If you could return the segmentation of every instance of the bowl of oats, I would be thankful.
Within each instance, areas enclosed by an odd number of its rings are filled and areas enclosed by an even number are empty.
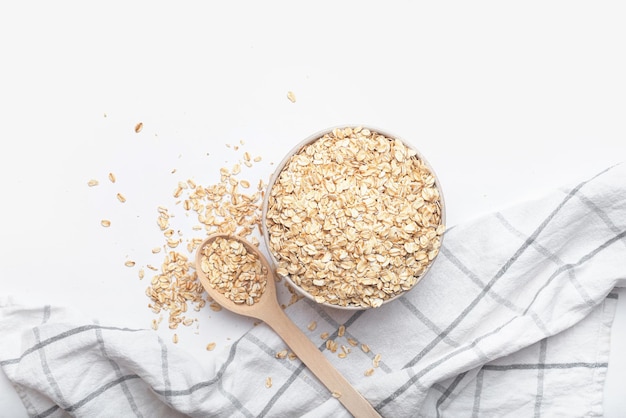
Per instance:
[[[428,272],[438,254],[445,229],[445,204],[439,181],[432,167],[418,151],[397,136],[376,128],[360,126],[346,126],[327,129],[310,136],[293,148],[280,163],[269,180],[262,207],[263,238],[278,276],[284,278],[300,294],[323,305],[352,310],[380,307],[412,289]]]

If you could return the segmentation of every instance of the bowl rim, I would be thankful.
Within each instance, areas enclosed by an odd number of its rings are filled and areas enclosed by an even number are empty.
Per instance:
[[[415,151],[417,158],[429,169],[435,180],[435,184],[439,192],[439,203],[441,214],[441,224],[446,226],[446,206],[440,180],[433,168],[417,147],[400,136],[396,135],[388,130],[378,128],[368,124],[342,124],[320,130],[306,137],[289,150],[277,165],[266,186],[262,202],[261,225],[263,239],[272,266],[275,272],[278,263],[271,249],[269,231],[267,227],[267,213],[271,191],[277,179],[290,159],[305,147],[336,129],[355,128],[367,129],[385,136],[385,137],[399,140],[407,147]],[[313,296],[294,282],[289,275],[285,276],[275,273],[276,276],[285,280],[301,295],[318,305],[336,309],[356,311],[372,309],[371,307],[349,305],[345,306],[337,305],[326,302],[317,302]],[[439,252],[418,277],[416,282],[411,288],[383,301],[382,306],[397,299],[415,288],[420,281],[425,277],[438,257]],[[440,236],[440,242],[442,246],[445,233]]]

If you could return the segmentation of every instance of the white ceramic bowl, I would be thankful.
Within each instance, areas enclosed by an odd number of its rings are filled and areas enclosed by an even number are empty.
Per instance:
[[[353,128],[359,127],[365,129],[381,134],[388,138],[397,139],[401,141],[408,148],[412,149],[416,153],[415,157],[419,159],[430,171],[435,180],[435,185],[439,193],[438,205],[440,209],[440,214],[441,224],[445,226],[445,206],[444,199],[439,180],[435,172],[432,167],[420,152],[408,142],[386,130],[364,125],[341,125],[322,130],[307,137],[291,149],[277,166],[269,181],[263,201],[262,206],[262,224],[263,238],[269,254],[272,263],[277,267],[278,261],[270,244],[270,234],[267,223],[267,215],[269,208],[269,200],[272,189],[276,181],[285,167],[294,155],[301,151],[306,146],[318,140],[326,134],[333,132],[334,129]],[[315,301],[315,298],[308,292],[293,281],[289,275],[282,276],[298,293],[311,300]],[[416,287],[417,283],[424,277],[430,269],[435,259],[433,259],[417,278],[417,282],[412,288],[394,296],[384,300],[383,304],[389,303],[408,291]],[[359,310],[368,309],[368,307],[353,305],[349,305],[345,306],[323,302],[321,305],[339,309],[352,310]],[[443,240],[443,234],[440,238],[441,243]]]

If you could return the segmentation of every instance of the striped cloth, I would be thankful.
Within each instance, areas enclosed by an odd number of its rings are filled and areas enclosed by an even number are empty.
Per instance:
[[[614,287],[626,278],[626,165],[617,165],[577,185],[449,229],[440,255],[428,276],[415,289],[397,301],[374,310],[351,312],[323,309],[304,299],[290,306],[287,313],[384,417],[552,416],[601,416],[611,328],[617,297]],[[5,303],[0,309],[0,365],[15,386],[31,416],[142,416],[146,417],[207,416],[281,416],[340,417],[349,415],[297,359],[276,358],[275,354],[287,347],[265,324],[255,327],[221,352],[213,363],[201,364],[178,347],[162,341],[154,331],[118,328],[85,321],[84,317],[60,307],[26,308]],[[336,353],[328,349],[319,335],[325,332],[339,345]],[[364,374],[378,353],[381,358],[371,377]],[[343,358],[338,358],[343,346],[350,352]],[[311,332],[306,326],[316,320],[317,328]],[[346,328],[342,336],[337,332],[341,324]],[[369,345],[369,353],[361,349],[361,343]],[[269,376],[273,382],[269,388],[264,384]]]

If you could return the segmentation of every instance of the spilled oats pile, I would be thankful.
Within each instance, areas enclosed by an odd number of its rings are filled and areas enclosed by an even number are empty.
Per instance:
[[[165,314],[170,329],[175,330],[181,325],[188,326],[197,323],[197,319],[192,312],[198,312],[208,304],[212,310],[218,311],[222,308],[206,295],[195,270],[193,253],[208,234],[220,233],[233,234],[246,239],[254,245],[259,245],[259,238],[261,234],[261,201],[264,195],[265,185],[262,179],[254,186],[247,180],[239,178],[243,165],[248,168],[261,161],[261,157],[244,152],[241,160],[230,168],[223,167],[219,171],[219,181],[210,185],[201,185],[190,179],[178,182],[172,193],[173,203],[175,211],[164,205],[157,207],[155,222],[162,234],[163,241],[148,249],[153,255],[163,254],[162,263],[155,265],[149,264],[141,265],[130,259],[124,261],[125,266],[137,268],[139,280],[151,276],[150,283],[144,292],[149,299],[148,308],[158,315],[158,319],[153,319],[152,328],[157,330]],[[175,213],[180,214],[181,207],[184,215],[197,221],[191,228],[177,225]],[[101,219],[100,224],[107,229],[113,225],[111,219]],[[88,187],[97,187],[100,181],[92,179],[87,182]],[[117,178],[114,173],[108,173],[108,181],[116,184]],[[121,193],[117,193],[116,198],[123,205],[127,198]],[[209,343],[206,350],[210,351],[215,348],[215,343]],[[173,337],[174,342],[178,342],[178,337],[175,333]],[[234,150],[239,150],[239,145],[235,145]],[[183,223],[188,224],[188,218]]]
[[[334,130],[302,148],[287,161],[268,192],[267,227],[269,234],[269,249],[277,262],[277,274],[289,278],[318,302],[341,306],[367,308],[380,306],[383,302],[412,288],[420,278],[438,253],[445,228],[442,221],[442,201],[434,174],[412,149],[399,140],[363,128],[345,128]]]
[[[168,312],[170,329],[175,329],[181,324],[188,326],[195,321],[186,312],[191,308],[197,312],[206,305],[207,300],[203,298],[204,290],[197,276],[193,262],[193,253],[208,234],[219,233],[231,234],[248,239],[254,246],[259,244],[259,239],[251,234],[260,229],[260,203],[263,196],[264,184],[261,179],[253,192],[247,193],[250,188],[250,182],[236,178],[241,171],[241,164],[235,164],[231,170],[224,168],[220,168],[220,180],[217,184],[203,186],[191,180],[178,183],[172,195],[186,212],[194,215],[198,222],[192,229],[196,232],[195,236],[185,240],[171,225],[174,220],[168,209],[163,206],[159,206],[156,222],[164,236],[166,253],[160,267],[146,266],[154,272],[150,285],[146,290],[146,294],[151,300],[148,306],[155,313]],[[246,151],[243,162],[249,167],[253,160]],[[221,310],[218,304],[213,302],[210,307],[214,310]],[[161,247],[155,247],[152,252],[159,252]],[[144,274],[140,269],[140,277]],[[257,156],[256,161],[261,161]]]

